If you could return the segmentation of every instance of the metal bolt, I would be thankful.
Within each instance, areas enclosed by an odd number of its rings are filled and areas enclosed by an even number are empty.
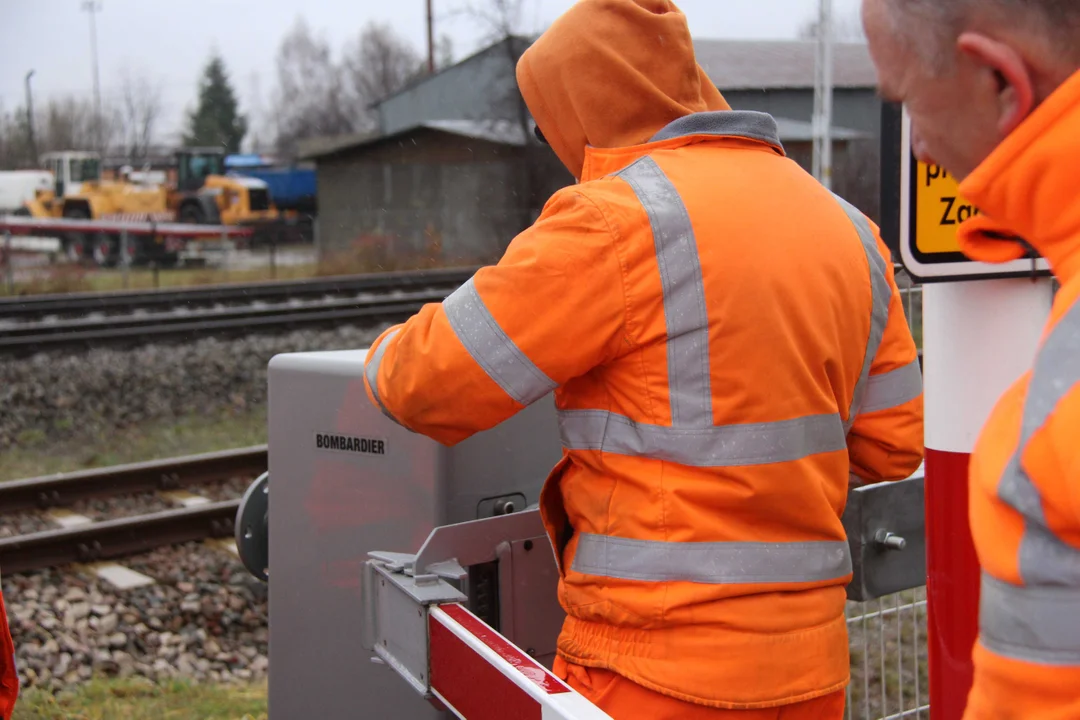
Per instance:
[[[882,529],[877,531],[874,537],[875,542],[887,549],[903,550],[906,546],[906,541],[903,537]]]

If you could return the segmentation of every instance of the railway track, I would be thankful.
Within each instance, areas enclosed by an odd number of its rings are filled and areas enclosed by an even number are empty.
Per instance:
[[[234,520],[240,503],[239,497],[214,501],[190,495],[198,500],[183,507],[92,522],[87,520],[71,526],[33,532],[0,539],[0,568],[6,574],[27,572],[72,563],[88,563],[121,558],[176,543],[209,539],[232,537]],[[148,491],[171,492],[205,485],[237,477],[252,479],[267,469],[267,446],[256,447],[141,463],[0,483],[0,523],[4,515],[27,510],[43,511],[70,506],[77,502],[93,498],[115,498]]]
[[[149,342],[185,340],[206,336],[223,336],[368,321],[390,321],[407,318],[427,303],[439,302],[471,276],[473,269],[453,269],[355,276],[339,278],[196,288],[182,290],[129,293],[103,293],[0,299],[0,355],[21,356],[43,351],[72,350],[105,346],[133,345]]]

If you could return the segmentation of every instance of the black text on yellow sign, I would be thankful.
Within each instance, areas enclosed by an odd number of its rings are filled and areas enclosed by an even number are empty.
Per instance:
[[[963,221],[979,213],[978,209],[960,195],[957,180],[941,166],[918,162],[913,195],[912,228],[915,249],[921,254],[929,256],[958,253],[957,228]]]

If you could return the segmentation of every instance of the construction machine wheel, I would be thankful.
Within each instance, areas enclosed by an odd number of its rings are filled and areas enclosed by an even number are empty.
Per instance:
[[[114,236],[103,233],[98,233],[94,239],[91,252],[95,264],[100,267],[111,267],[115,265],[119,262],[119,244],[118,239]]]
[[[182,206],[179,213],[179,219],[181,223],[200,224],[205,224],[206,220],[203,209],[196,203],[189,203]]]
[[[70,262],[77,263],[91,257],[90,243],[88,235],[82,232],[68,232],[61,240],[63,253]],[[88,209],[81,206],[73,206],[64,209],[64,217],[68,219],[87,219],[91,217]]]

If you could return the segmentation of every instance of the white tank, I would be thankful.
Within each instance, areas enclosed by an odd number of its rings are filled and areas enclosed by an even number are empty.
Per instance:
[[[40,189],[45,190],[51,189],[54,184],[53,176],[50,172],[42,170],[20,170],[16,171],[0,171],[0,214],[9,213],[15,211],[34,198],[35,192]]]

